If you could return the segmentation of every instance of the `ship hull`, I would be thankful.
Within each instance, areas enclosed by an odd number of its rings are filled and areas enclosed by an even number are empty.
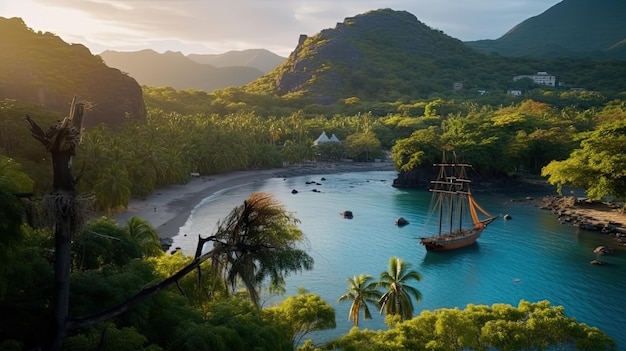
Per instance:
[[[466,230],[460,233],[456,233],[439,236],[420,239],[420,243],[425,246],[427,251],[449,251],[465,247],[474,244],[482,232],[483,229],[473,229],[469,230]]]

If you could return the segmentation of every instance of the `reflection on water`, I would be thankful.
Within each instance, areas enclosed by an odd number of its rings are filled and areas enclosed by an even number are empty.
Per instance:
[[[515,306],[523,299],[533,302],[547,299],[554,305],[562,305],[568,315],[590,325],[597,326],[616,339],[621,347],[626,347],[626,337],[621,331],[621,326],[626,324],[626,310],[623,306],[623,297],[626,293],[626,280],[622,279],[626,268],[626,255],[622,248],[615,255],[601,257],[611,265],[605,267],[593,266],[588,263],[596,257],[592,250],[599,245],[616,246],[606,235],[583,231],[571,226],[559,224],[551,213],[539,209],[530,202],[510,202],[511,197],[519,198],[523,195],[481,193],[476,195],[482,207],[495,214],[509,213],[512,220],[498,219],[487,227],[475,245],[448,252],[426,252],[416,239],[430,232],[427,221],[430,193],[425,190],[396,189],[391,186],[395,172],[362,172],[273,179],[225,191],[205,202],[194,211],[190,220],[175,239],[175,244],[191,255],[195,247],[197,235],[211,235],[216,223],[254,191],[264,191],[272,194],[301,221],[299,226],[308,238],[306,248],[315,261],[315,270],[289,276],[286,280],[288,294],[295,294],[300,286],[319,295],[336,308],[337,329],[313,334],[316,341],[326,340],[348,332],[352,326],[347,317],[350,304],[335,302],[347,289],[346,279],[356,274],[367,273],[377,278],[386,269],[391,256],[401,257],[422,275],[423,281],[414,285],[421,291],[423,300],[415,305],[416,315],[424,309],[463,307],[470,303],[477,304],[507,303]],[[383,317],[375,315],[372,320],[362,321],[362,328],[385,329]],[[403,217],[411,223],[404,227],[394,226],[397,217]],[[349,221],[339,215],[345,210],[353,211],[355,217]],[[270,304],[282,298],[272,298]],[[298,194],[290,193],[297,188]]]

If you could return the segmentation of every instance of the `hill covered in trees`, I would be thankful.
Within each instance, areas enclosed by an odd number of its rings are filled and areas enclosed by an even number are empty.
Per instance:
[[[73,96],[77,95],[90,103],[90,115],[85,121],[85,126],[94,126],[99,124],[118,125],[127,120],[145,120],[146,114],[141,88],[135,80],[116,69],[106,66],[99,57],[93,56],[86,47],[78,44],[67,44],[52,33],[33,32],[20,18],[0,18],[0,30],[3,34],[0,38],[0,99],[13,99],[28,103],[36,103],[44,106],[50,110],[66,114]]]
[[[619,0],[601,0],[592,2],[584,0],[564,0],[537,16],[527,19],[513,28],[501,37],[495,40],[482,40],[465,43],[471,47],[484,53],[495,53],[505,56],[548,58],[588,58],[626,60],[626,23],[622,17],[626,11],[626,2]]]
[[[363,101],[394,101],[412,99],[427,99],[436,96],[477,99],[485,94],[502,96],[512,88],[529,90],[530,86],[521,86],[513,81],[513,77],[520,75],[531,75],[543,70],[557,77],[559,89],[582,88],[589,90],[618,92],[626,90],[626,69],[621,62],[603,62],[565,59],[555,60],[520,58],[509,58],[478,53],[460,41],[430,28],[408,12],[383,9],[347,18],[333,29],[326,29],[311,37],[302,36],[296,48],[284,63],[268,74],[242,88],[247,92],[273,93],[282,96],[306,96],[318,103],[326,105],[350,98],[357,98]]]

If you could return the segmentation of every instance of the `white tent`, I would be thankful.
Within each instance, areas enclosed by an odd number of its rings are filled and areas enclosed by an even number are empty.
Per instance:
[[[320,145],[318,144],[329,142],[330,140],[326,134],[324,130],[321,135],[313,142],[313,145]]]
[[[325,132],[324,130],[322,133],[313,143],[314,146],[318,145],[322,143],[335,142],[339,143],[340,141],[333,133],[330,139]]]

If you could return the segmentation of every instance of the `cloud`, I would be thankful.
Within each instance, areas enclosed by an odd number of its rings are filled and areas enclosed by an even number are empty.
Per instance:
[[[300,34],[313,35],[324,29],[333,27],[344,19],[369,11],[384,8],[408,11],[430,27],[462,40],[495,39],[525,19],[540,14],[559,0],[330,0],[303,1],[289,0],[227,0],[218,2],[197,0],[22,0],[21,2],[34,2],[37,6],[59,11],[71,9],[74,18],[63,19],[81,24],[72,32],[65,28],[60,36],[90,43],[89,47],[124,47],[134,50],[151,47],[159,51],[170,50],[186,52],[190,50],[221,52],[254,48],[263,48],[287,56],[296,45]]]

